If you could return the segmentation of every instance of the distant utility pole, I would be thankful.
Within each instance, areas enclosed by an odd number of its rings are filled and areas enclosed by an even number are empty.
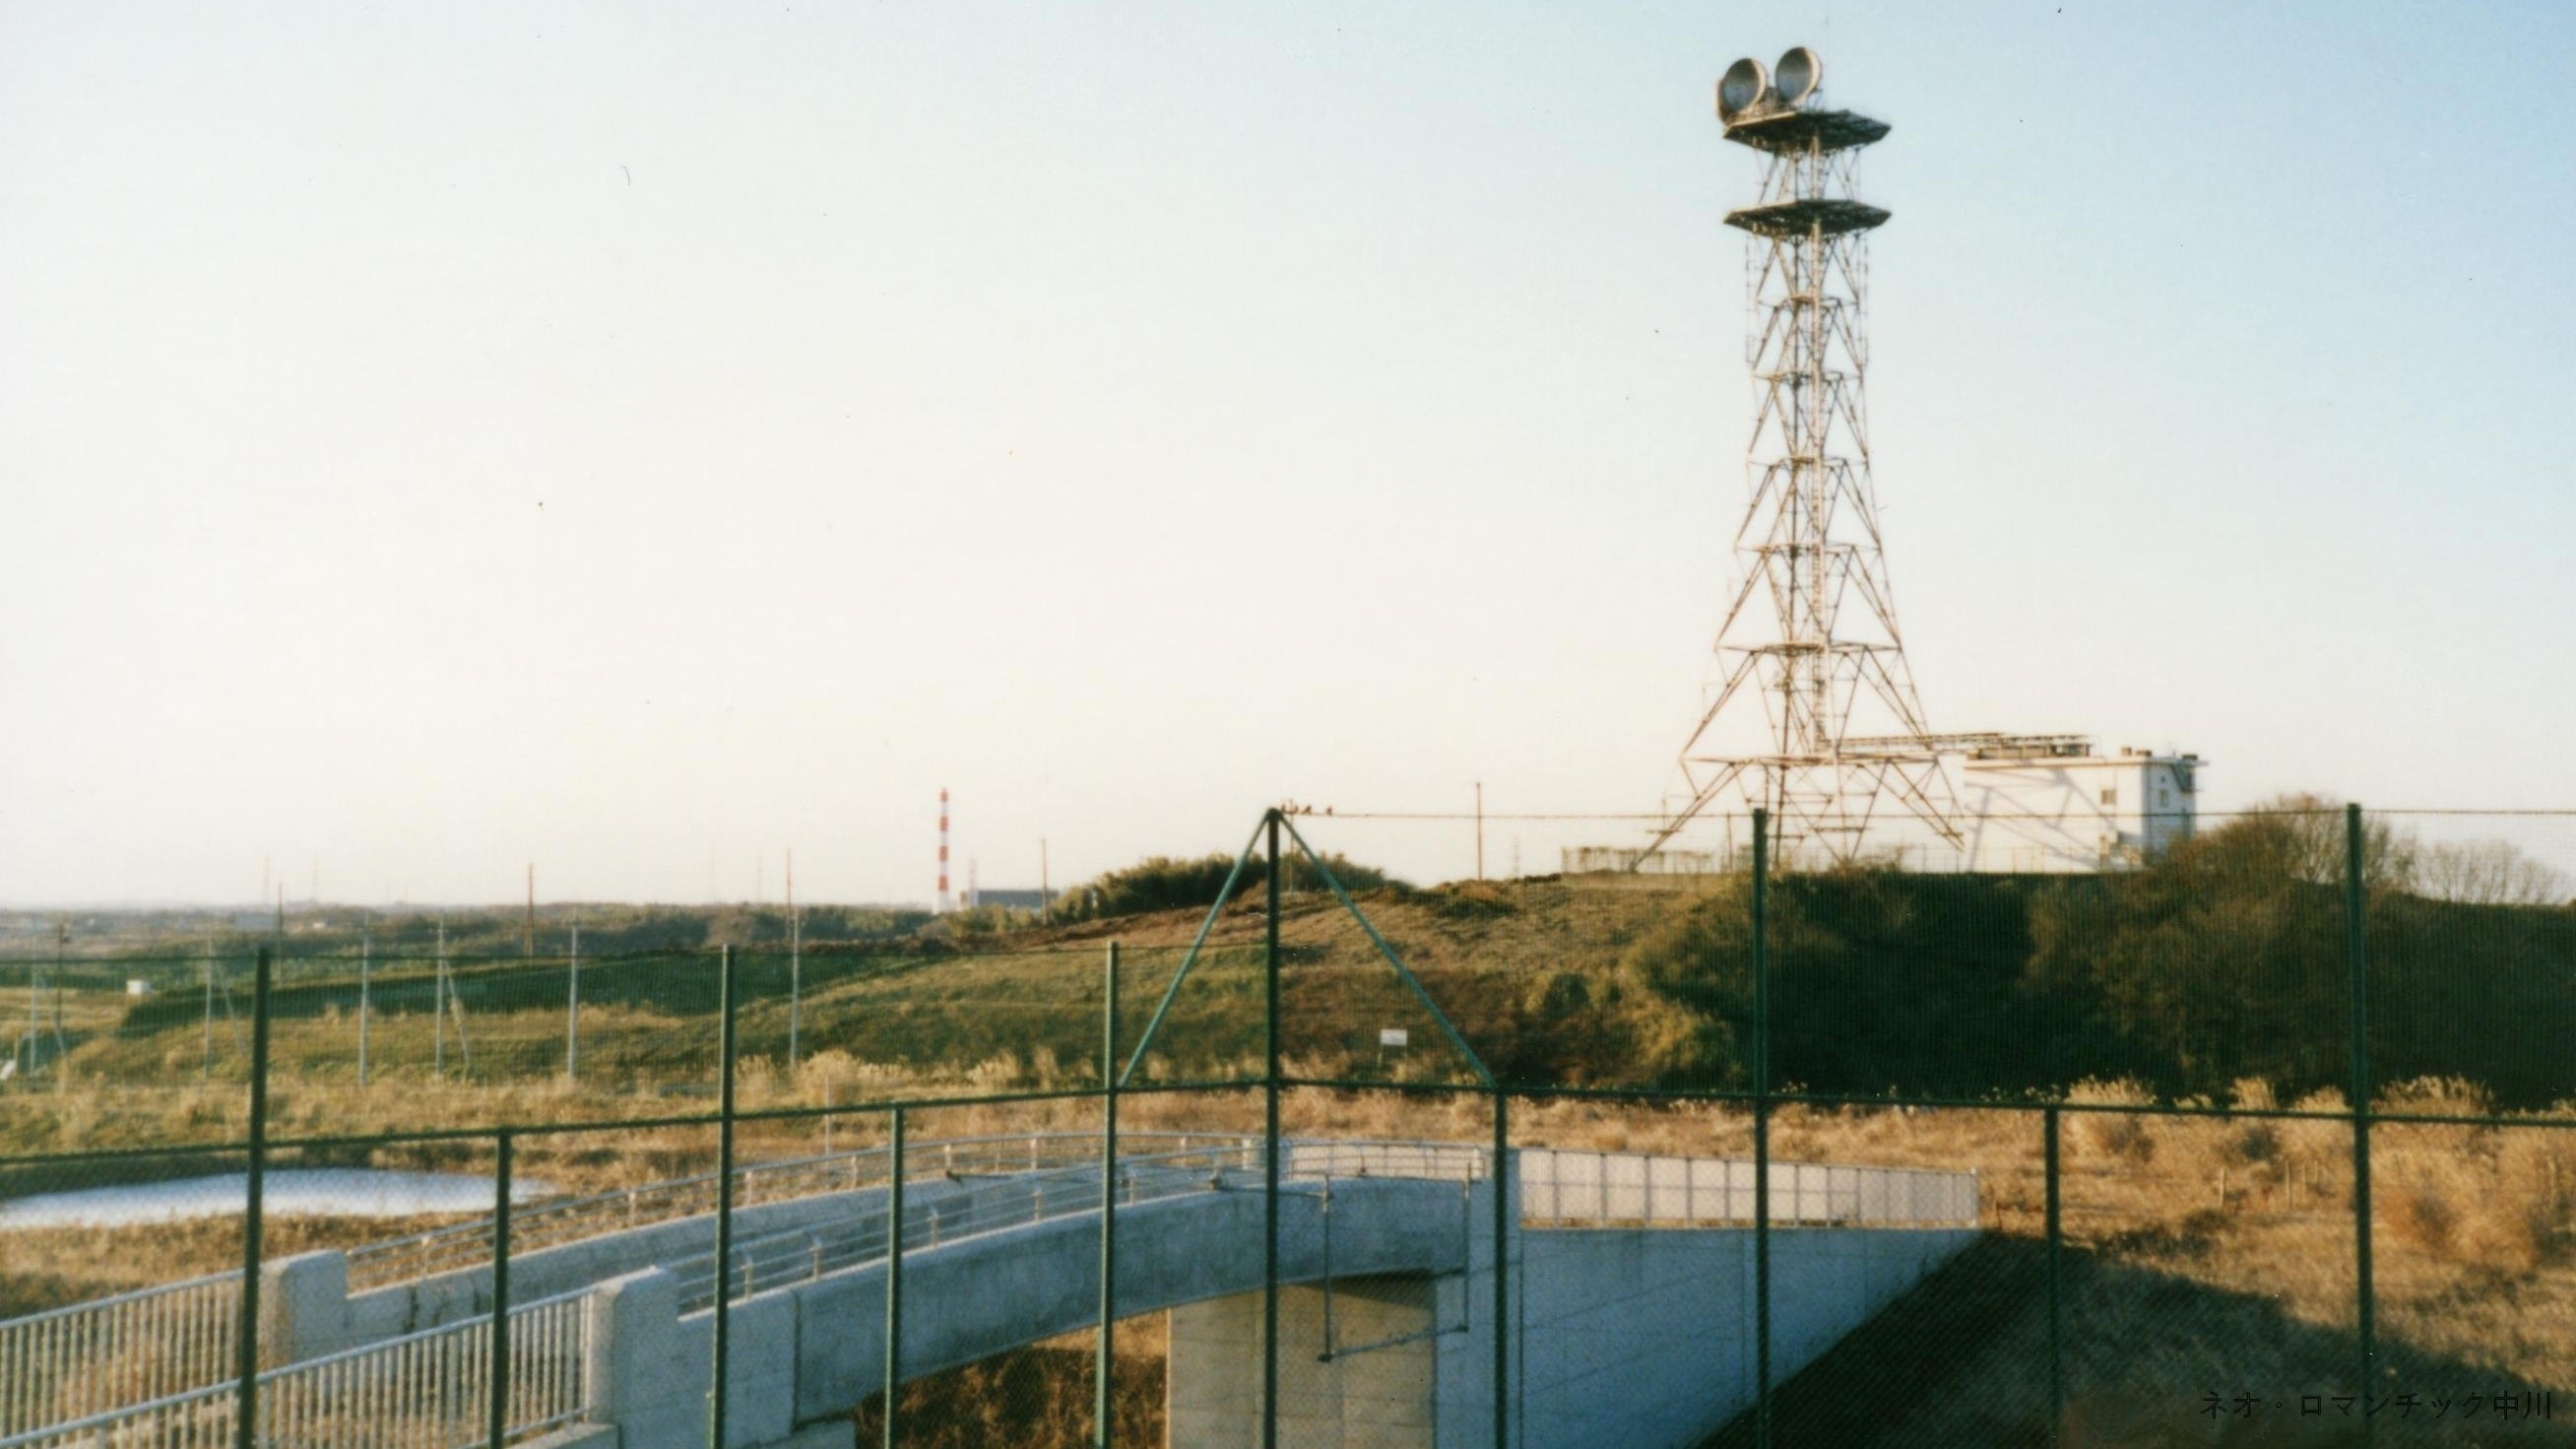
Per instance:
[[[567,1083],[577,1082],[578,1064],[578,1022],[579,927],[577,921],[571,926],[568,968],[567,1036]]]
[[[68,1050],[62,1022],[62,993],[61,980],[68,952],[69,923],[67,919],[58,920],[56,969],[51,996],[52,1033],[56,1050],[55,1067],[57,1088],[65,1084],[64,1065]]]
[[[532,861],[526,867],[526,910],[523,931],[523,958],[532,958],[535,923],[534,880],[534,867]]]
[[[1476,880],[1481,881],[1485,878],[1484,855],[1484,817],[1481,781],[1475,783],[1475,846]]]
[[[443,1080],[445,1056],[448,966],[443,912],[437,925],[433,988],[434,1074]]]
[[[36,1075],[36,1058],[44,1047],[44,967],[32,950],[26,961],[26,1055],[18,1064],[18,1078],[25,1080]]]
[[[362,1090],[369,1084],[369,1048],[371,1005],[371,956],[372,938],[371,918],[362,933],[358,1022],[357,1059],[357,1084]]]
[[[453,1024],[459,1053],[461,1072],[470,1078],[472,1073],[471,1050],[466,1028],[466,1015],[454,968],[445,961],[442,922],[442,965],[446,967],[444,974],[446,980],[448,1000],[454,1016]]]
[[[207,942],[205,969],[206,1009],[204,1054],[204,1075],[211,1077],[212,1045],[211,1022],[213,1006],[219,994],[225,1012],[232,1046],[237,1056],[243,1052],[241,1025],[227,984],[218,976],[216,943],[210,938]]]
[[[213,940],[209,938],[206,943],[206,956],[203,969],[203,1034],[201,1078],[211,1079],[212,1049],[212,1017],[215,1000],[215,980],[214,976],[215,948]]]
[[[1048,842],[1043,836],[1040,841],[1041,861],[1041,914],[1042,924],[1051,923],[1051,891],[1049,881],[1048,858]]]

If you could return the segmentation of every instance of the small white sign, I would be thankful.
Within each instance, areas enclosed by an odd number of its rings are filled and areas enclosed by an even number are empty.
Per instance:
[[[1401,1048],[1408,1046],[1409,1036],[1406,1028],[1382,1028],[1379,1034],[1379,1041],[1382,1048],[1388,1047]]]

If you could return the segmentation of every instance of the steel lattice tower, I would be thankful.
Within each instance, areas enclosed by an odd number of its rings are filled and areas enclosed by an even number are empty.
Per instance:
[[[1855,859],[1883,792],[1891,794],[1938,837],[1959,845],[1953,791],[1908,669],[1883,553],[1872,483],[1865,402],[1867,235],[1890,215],[1853,197],[1858,152],[1890,132],[1887,123],[1818,104],[1816,58],[1802,47],[1783,57],[1775,78],[1749,59],[1731,67],[1718,90],[1725,137],[1760,155],[1759,199],[1725,219],[1748,234],[1748,348],[1757,409],[1746,465],[1749,499],[1733,544],[1740,575],[1716,638],[1721,683],[1679,754],[1689,800],[1658,826],[1640,862],[1730,792],[1770,811],[1783,858]]]

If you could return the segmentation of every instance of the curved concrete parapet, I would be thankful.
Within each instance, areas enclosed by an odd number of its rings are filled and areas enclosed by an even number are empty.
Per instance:
[[[906,1252],[902,1377],[908,1381],[1093,1324],[1098,1300],[1098,1219],[1088,1215],[1053,1219]],[[885,1265],[881,1260],[735,1302],[731,1307],[728,1449],[782,1443],[798,1426],[845,1415],[883,1381]],[[1481,1185],[1376,1178],[1289,1184],[1281,1195],[1280,1274],[1292,1283],[1395,1273],[1431,1279],[1463,1272]],[[681,1314],[673,1275],[657,1268],[603,1285],[594,1326],[593,1390],[602,1420],[620,1425],[623,1449],[699,1449],[704,1443],[713,1311]],[[1215,1189],[1118,1208],[1120,1259],[1115,1312],[1125,1316],[1259,1292],[1265,1280],[1263,1195],[1257,1183],[1231,1178]]]
[[[1280,1418],[1304,1442],[1484,1449],[1494,1442],[1491,1185],[1485,1181],[1339,1177],[1286,1183],[1281,1204]],[[1755,1236],[1747,1227],[1520,1227],[1516,1210],[1508,1243],[1511,1380],[1504,1404],[1518,1449],[1619,1443],[1625,1449],[1684,1449],[1723,1425],[1753,1401]],[[1257,1182],[1232,1177],[1211,1190],[1120,1207],[1119,1317],[1171,1309],[1167,1442],[1192,1449],[1246,1449],[1259,1441],[1264,1200]],[[1086,1215],[1029,1224],[907,1253],[902,1378],[908,1381],[1093,1324],[1098,1300],[1097,1217]],[[885,1265],[880,1261],[742,1300],[733,1306],[729,1449],[787,1445],[799,1427],[839,1419],[883,1383]],[[1795,1227],[1773,1232],[1774,1383],[1785,1379],[1974,1240],[1974,1228]],[[647,1304],[598,1331],[609,1352],[602,1415],[621,1425],[624,1449],[700,1449],[712,1314],[683,1314],[667,1273],[611,1284],[612,1295]]]

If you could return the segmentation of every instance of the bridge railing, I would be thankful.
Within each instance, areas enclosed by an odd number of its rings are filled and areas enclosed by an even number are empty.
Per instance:
[[[1418,1141],[1354,1139],[1289,1139],[1284,1144],[1283,1175],[1292,1178],[1337,1177],[1401,1177],[1464,1182],[1488,1177],[1489,1150],[1470,1144]]]
[[[207,1276],[65,1307],[0,1323],[0,1436],[9,1436],[103,1411],[117,1405],[157,1399],[219,1381],[232,1370],[240,1294],[238,1271]]]
[[[1010,1176],[970,1181],[940,1143],[922,1144],[907,1151],[906,1178],[918,1185],[957,1177],[963,1189],[906,1203],[903,1237],[907,1252],[1032,1223],[1098,1212],[1103,1197],[1096,1136],[1089,1139],[1092,1160],[1075,1165],[1019,1169]],[[889,1247],[888,1214],[880,1207],[841,1218],[736,1241],[724,1267],[725,1292],[728,1302],[883,1259]],[[1116,1201],[1122,1206],[1229,1187],[1227,1174],[1257,1171],[1261,1164],[1259,1138],[1216,1134],[1149,1134],[1164,1140],[1189,1142],[1187,1148],[1120,1156]],[[716,1298],[715,1254],[701,1251],[659,1263],[676,1277],[684,1312],[709,1307]]]
[[[260,1445],[365,1445],[372,1449],[449,1449],[484,1441],[488,1424],[492,1323],[480,1318],[262,1372],[257,1376],[256,1433]],[[508,1316],[510,1373],[504,1437],[512,1443],[585,1418],[591,1412],[588,1289],[514,1308]],[[0,1438],[0,1449],[227,1449],[236,1442],[238,1386],[223,1382]]]
[[[235,1369],[241,1274],[233,1270],[0,1322],[0,1436],[17,1435],[129,1405],[184,1398],[190,1391],[222,1382]],[[717,1197],[712,1172],[512,1209],[513,1256],[610,1232],[714,1212]],[[487,1217],[358,1247],[347,1254],[350,1287],[361,1290],[490,1264],[494,1230]],[[1025,1172],[1096,1161],[1098,1138],[1086,1132],[973,1136],[918,1144],[911,1151],[912,1167],[959,1173]],[[736,1208],[885,1184],[884,1148],[873,1148],[745,1165],[735,1172]],[[1258,1138],[1239,1134],[1136,1131],[1123,1139],[1258,1164]]]
[[[715,1173],[704,1173],[512,1209],[513,1253],[534,1251],[626,1228],[713,1213],[718,1201]],[[348,1254],[350,1287],[361,1290],[489,1264],[494,1223],[485,1217],[355,1248]],[[734,1172],[735,1208],[886,1184],[885,1150],[880,1146],[838,1153],[749,1164]],[[1031,1171],[1097,1159],[1097,1136],[1083,1133],[1038,1133],[968,1137],[916,1145],[915,1160],[936,1149],[942,1170],[980,1172]],[[1144,1132],[1121,1135],[1126,1140],[1258,1144],[1258,1137]]]
[[[1028,1170],[906,1206],[903,1238],[909,1250],[1056,1218],[1097,1212],[1102,1196],[1096,1138],[1084,1138],[1092,1157],[1069,1166]],[[726,1293],[729,1301],[883,1259],[888,1247],[887,1215],[879,1209],[736,1242],[725,1267]],[[1257,1173],[1262,1165],[1261,1138],[1237,1134],[1139,1133],[1132,1139],[1180,1144],[1161,1152],[1121,1154],[1116,1197],[1121,1206],[1251,1185],[1226,1175]],[[1294,1139],[1284,1144],[1284,1178],[1393,1176],[1462,1181],[1485,1175],[1486,1153],[1472,1146],[1420,1142]],[[716,1274],[713,1253],[696,1253],[659,1264],[678,1278],[682,1302],[690,1312],[713,1304]],[[916,1183],[961,1175],[947,1143],[931,1143],[908,1151],[907,1176]]]
[[[1751,1223],[1756,1213],[1756,1165],[1752,1160],[1679,1157],[1627,1152],[1525,1148],[1518,1151],[1523,1221],[1532,1223],[1669,1225]],[[1775,1224],[1823,1226],[1979,1226],[1980,1184],[1975,1172],[1776,1161],[1770,1164],[1770,1221]]]

